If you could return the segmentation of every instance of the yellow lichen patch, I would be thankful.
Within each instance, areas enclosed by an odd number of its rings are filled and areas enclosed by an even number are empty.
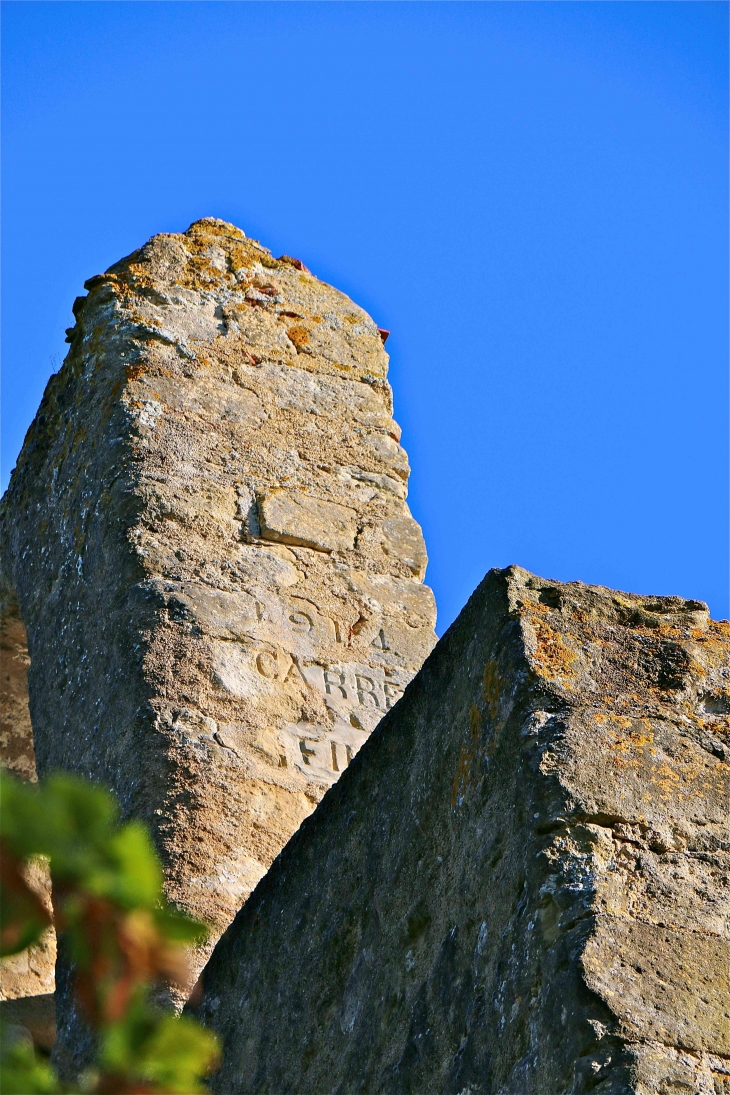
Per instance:
[[[233,224],[226,222],[218,222],[214,220],[205,218],[192,224],[185,235],[186,240],[195,235],[202,235],[224,237],[234,237],[238,239],[246,239],[245,233]]]
[[[452,786],[451,803],[452,807],[462,804],[469,786],[475,782],[475,775],[473,763],[478,751],[482,727],[482,717],[477,707],[473,704],[469,712],[469,741],[461,744],[458,766]]]
[[[552,609],[547,603],[540,601],[534,601],[523,607],[523,610],[528,616],[538,614],[543,616],[551,613]]]
[[[309,344],[309,332],[304,326],[293,326],[286,331],[289,338],[296,347],[298,352],[303,348]]]
[[[137,362],[139,363],[129,364],[125,366],[125,373],[127,380],[131,382],[139,379],[145,374],[145,368],[144,364]]]
[[[492,659],[485,664],[483,675],[482,686],[482,691],[483,697],[488,706],[489,714],[492,719],[496,719],[498,712],[501,693],[503,685],[503,681],[497,667],[497,663]]]
[[[647,745],[653,744],[654,740],[654,732],[645,733],[635,732],[623,738],[617,739],[614,744],[613,748],[623,752],[640,749]]]
[[[452,807],[454,806],[461,805],[464,800],[466,792],[471,781],[471,768],[475,753],[475,750],[472,745],[462,744],[457,769],[452,786],[451,803]]]
[[[634,721],[631,717],[612,713],[608,713],[606,717],[623,729],[627,729],[633,725]]]
[[[540,673],[548,680],[562,679],[575,677],[575,670],[571,667],[577,658],[577,653],[572,650],[565,641],[561,633],[555,630],[543,619],[533,620],[537,642],[537,646],[533,659]]]

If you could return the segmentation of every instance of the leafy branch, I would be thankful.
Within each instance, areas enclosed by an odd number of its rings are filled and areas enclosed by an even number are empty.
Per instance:
[[[51,777],[40,787],[22,783],[2,772],[0,779],[3,825],[0,843],[0,877],[3,918],[0,933],[0,955],[16,954],[38,940],[51,923],[48,911],[26,881],[27,864],[41,856],[50,863],[55,929],[64,936],[74,968],[74,990],[81,1012],[99,1037],[96,1065],[82,1078],[81,1090],[106,1095],[122,1095],[205,1092],[204,1077],[218,1062],[216,1037],[193,1019],[161,1012],[150,1004],[149,989],[160,980],[186,984],[188,948],[207,939],[207,928],[171,907],[165,900],[161,867],[145,825],[135,821],[120,823],[117,803],[108,792],[80,778],[61,774]],[[26,1040],[3,1039],[0,1072],[3,1095],[66,1091],[49,1065]]]

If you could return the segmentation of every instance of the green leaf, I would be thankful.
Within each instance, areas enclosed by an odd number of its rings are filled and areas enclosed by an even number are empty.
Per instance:
[[[39,854],[52,858],[54,871],[60,876],[73,876],[84,872],[97,856],[100,849],[115,830],[118,810],[115,801],[109,792],[75,776],[60,774],[51,777],[40,787],[22,783],[3,772],[0,776],[0,799],[3,821],[3,836],[12,852],[20,859]]]
[[[140,1064],[144,1076],[154,1082],[164,1091],[182,1094],[203,1092],[207,1090],[203,1083],[204,1077],[218,1061],[218,1044],[214,1034],[189,1017],[164,1016],[146,1044]]]
[[[163,877],[154,847],[144,825],[139,822],[129,822],[108,838],[101,849],[98,862],[88,864],[85,881],[88,890],[97,896],[106,897],[125,909],[142,907],[153,908],[163,899],[162,885]]]
[[[170,942],[183,944],[198,945],[207,941],[210,933],[209,928],[204,924],[191,918],[169,906],[169,904],[155,910],[155,923],[161,934]]]
[[[202,1079],[218,1061],[218,1043],[215,1035],[204,1028],[193,1018],[156,1013],[141,997],[137,997],[122,1021],[107,1028],[102,1041],[99,1062],[103,1071],[130,1081],[148,1081],[161,1091],[186,1095],[206,1092]]]
[[[0,1055],[0,1089],[4,1095],[54,1095],[61,1090],[53,1070],[36,1052],[30,1041],[24,1038],[6,1039],[8,1031],[2,1030],[3,1043]]]

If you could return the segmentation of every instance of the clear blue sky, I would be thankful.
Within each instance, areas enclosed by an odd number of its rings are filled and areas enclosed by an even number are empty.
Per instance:
[[[49,376],[61,364],[71,305],[83,282],[159,231],[178,231],[205,214],[229,219],[274,250],[299,256],[316,274],[347,292],[393,333],[388,344],[397,412],[412,461],[411,504],[425,531],[442,632],[489,567],[518,563],[544,576],[708,600],[716,617],[728,616],[728,5],[720,2],[416,3],[219,3],[11,2],[3,3],[3,349],[3,486]]]

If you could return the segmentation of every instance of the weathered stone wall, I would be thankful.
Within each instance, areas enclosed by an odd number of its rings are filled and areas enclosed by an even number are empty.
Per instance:
[[[202,1017],[222,1034],[225,1060],[213,1088],[220,1093],[394,1093],[461,1095],[658,1095],[728,1095],[730,1088],[729,914],[730,624],[712,622],[701,602],[629,595],[578,583],[563,585],[514,569],[491,571],[393,711],[380,725],[348,771],[296,834],[217,946],[203,974]]]
[[[6,586],[15,589],[30,648],[29,693],[39,775],[58,768],[82,773],[117,791],[125,812],[150,823],[163,856],[169,897],[222,931],[283,846],[397,699],[435,642],[433,595],[423,583],[426,555],[421,531],[406,507],[408,464],[394,419],[383,340],[373,321],[343,294],[318,280],[293,258],[277,259],[234,226],[207,218],[180,235],[157,235],[140,250],[88,282],[89,296],[77,299],[68,358],[49,384],[2,503],[2,561]]]

